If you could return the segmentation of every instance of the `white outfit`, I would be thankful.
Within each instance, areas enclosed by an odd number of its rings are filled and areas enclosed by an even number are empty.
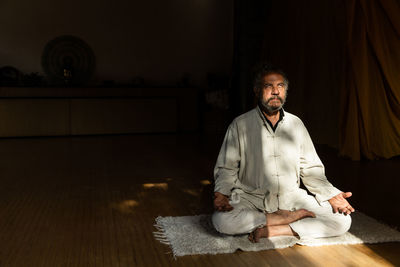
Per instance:
[[[234,208],[231,212],[215,212],[213,216],[213,222],[216,229],[224,234],[239,234],[248,233],[261,226],[266,225],[266,218],[264,212],[270,213],[279,210],[295,210],[304,208],[316,213],[316,218],[306,218],[290,224],[293,230],[298,233],[300,237],[320,237],[341,235],[349,229],[351,222],[350,215],[334,214],[328,200],[341,192],[328,181],[324,173],[324,167],[317,154],[310,137],[302,121],[296,116],[286,112],[274,132],[258,107],[236,118],[231,124],[228,129],[218,157],[214,172],[215,178],[215,191],[235,198],[232,204]],[[300,188],[300,177],[309,191],[316,197],[310,195],[304,190]]]

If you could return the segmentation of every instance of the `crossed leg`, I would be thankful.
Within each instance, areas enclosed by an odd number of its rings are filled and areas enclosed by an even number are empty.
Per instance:
[[[295,236],[299,235],[289,226],[290,223],[309,217],[315,218],[315,214],[312,212],[305,209],[298,209],[300,210],[293,211],[283,210],[279,210],[273,213],[266,213],[266,225],[262,227],[257,228],[249,234],[249,240],[254,243],[259,242],[259,239],[263,237],[282,236],[282,235],[289,236]]]
[[[329,203],[319,205],[311,195],[309,201],[299,202],[298,209],[294,211],[283,210],[279,210],[273,213],[265,213],[259,209],[250,202],[243,198],[240,203],[234,205],[234,210],[227,212],[214,212],[212,219],[213,224],[216,230],[221,233],[230,235],[249,234],[249,240],[253,242],[258,242],[260,238],[284,235],[315,238],[343,235],[349,229],[351,225],[351,216],[337,213],[333,213]]]
[[[248,201],[242,198],[240,203],[233,205],[234,209],[228,212],[221,212],[217,211],[213,214],[212,219],[213,224],[216,230],[221,233],[230,235],[245,234],[251,234],[251,240],[258,242],[259,238],[280,235],[295,235],[288,224],[307,217],[315,217],[314,213],[308,211],[304,209],[299,209],[295,211],[279,210],[273,213],[266,213],[258,209]]]

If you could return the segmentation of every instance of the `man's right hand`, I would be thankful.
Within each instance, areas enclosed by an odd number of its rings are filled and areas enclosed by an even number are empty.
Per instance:
[[[233,210],[233,207],[229,204],[229,200],[228,196],[224,195],[223,194],[219,192],[215,192],[214,195],[214,209],[217,211],[223,211],[221,212],[229,211]]]

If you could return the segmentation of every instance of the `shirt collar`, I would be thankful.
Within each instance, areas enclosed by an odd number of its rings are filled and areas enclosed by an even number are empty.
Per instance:
[[[275,127],[272,126],[272,124],[267,118],[258,105],[257,104],[257,109],[264,123],[265,124],[269,124],[272,130],[275,132],[276,129],[279,123],[279,122],[283,120],[285,115],[284,109],[282,107],[279,111],[279,118],[276,124],[275,123]]]

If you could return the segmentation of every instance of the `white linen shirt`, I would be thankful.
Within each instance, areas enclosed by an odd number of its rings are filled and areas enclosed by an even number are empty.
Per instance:
[[[316,152],[308,132],[301,120],[296,116],[285,111],[282,119],[278,124],[275,133],[267,122],[259,107],[256,108],[236,118],[229,126],[214,169],[215,185],[215,191],[230,196],[232,192],[248,199],[258,208],[269,212],[273,212],[279,209],[293,210],[299,207],[299,201],[315,200],[304,190],[300,188],[300,177],[309,191],[314,194],[316,199],[320,204],[341,192],[328,181],[324,173],[324,167]]]

